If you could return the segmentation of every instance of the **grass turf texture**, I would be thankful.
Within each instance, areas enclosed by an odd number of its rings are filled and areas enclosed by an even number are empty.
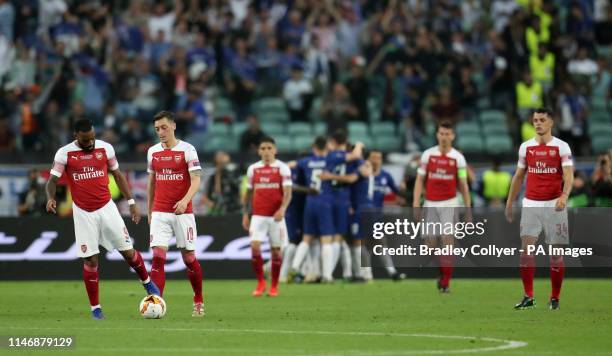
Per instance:
[[[101,281],[101,303],[107,319],[102,321],[91,320],[86,294],[81,282],[0,282],[0,335],[10,336],[74,335],[76,348],[69,354],[195,354],[204,352],[208,354],[350,354],[381,355],[434,353],[493,348],[505,344],[482,338],[492,338],[526,342],[526,346],[501,351],[495,349],[489,353],[528,354],[610,354],[612,349],[612,285],[611,281],[569,279],[565,281],[560,310],[553,313],[547,309],[549,281],[545,279],[536,280],[535,288],[538,305],[534,310],[515,311],[511,308],[522,296],[520,279],[510,280],[453,280],[452,294],[438,294],[432,280],[411,280],[401,283],[381,281],[366,285],[337,283],[333,285],[281,285],[279,298],[252,298],[249,293],[256,284],[252,281],[204,281],[207,315],[203,318],[191,318],[191,290],[188,281],[167,281],[165,298],[169,311],[162,320],[145,320],[138,314],[138,305],[145,293],[136,281]],[[437,336],[468,336],[473,338],[442,338]],[[0,349],[0,354],[14,354],[13,350]]]

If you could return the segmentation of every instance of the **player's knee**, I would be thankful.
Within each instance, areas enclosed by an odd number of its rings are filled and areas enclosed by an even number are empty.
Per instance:
[[[259,242],[257,241],[253,241],[251,244],[251,250],[254,255],[256,255],[261,254],[261,247]]]
[[[182,254],[183,262],[186,264],[184,265],[189,265],[193,263],[196,260],[194,251],[187,251],[189,252],[185,252]]]
[[[166,258],[166,249],[165,249],[161,247],[153,247],[153,257],[155,258],[159,258],[165,260]]]
[[[280,258],[281,256],[281,251],[280,247],[272,247],[271,250],[272,258]]]
[[[98,267],[98,261],[96,257],[97,256],[93,256],[83,259],[84,269],[88,271],[93,272],[97,271]]]

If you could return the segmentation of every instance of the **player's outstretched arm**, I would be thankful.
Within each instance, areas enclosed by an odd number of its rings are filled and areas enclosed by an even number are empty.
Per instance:
[[[513,204],[517,197],[520,191],[525,175],[525,168],[518,167],[512,179],[507,200],[505,212],[506,218],[511,223],[513,219]]]
[[[568,198],[571,192],[573,186],[573,182],[574,174],[573,166],[563,166],[563,190],[562,194],[559,198],[556,203],[556,210],[558,211],[562,210],[566,207]]]
[[[148,222],[150,225],[151,221],[151,218],[153,205],[155,190],[155,173],[149,173],[149,176],[147,184],[147,202]]]
[[[353,161],[359,159],[361,159],[363,155],[363,151],[364,145],[363,143],[358,141],[359,142],[356,142],[352,151],[346,154],[346,161]]]
[[[184,213],[189,203],[193,198],[199,189],[200,185],[201,177],[201,169],[189,171],[190,175],[190,186],[187,192],[183,198],[178,202],[174,206],[175,210],[175,214],[179,215]]]
[[[120,169],[116,169],[111,171],[114,178],[122,195],[128,202],[131,216],[134,223],[138,224],[140,220],[140,215],[138,207],[135,203],[130,189],[126,179]]]
[[[341,183],[351,184],[357,181],[358,179],[358,175],[354,173],[344,175],[340,175],[334,174],[330,172],[325,171],[319,174],[319,179],[323,181],[326,180],[334,180]]]
[[[46,210],[49,213],[56,213],[57,204],[55,198],[58,177],[52,174],[51,174],[47,182],[45,187],[47,199]]]

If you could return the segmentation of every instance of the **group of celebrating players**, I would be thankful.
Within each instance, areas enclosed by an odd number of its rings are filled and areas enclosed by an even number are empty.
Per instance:
[[[364,158],[364,146],[359,141],[349,148],[345,132],[335,132],[329,137],[318,137],[313,141],[311,153],[296,161],[285,163],[277,159],[274,138],[266,137],[259,142],[258,153],[261,159],[247,169],[248,192],[244,198],[242,224],[251,238],[252,264],[258,282],[252,296],[277,296],[279,281],[319,281],[331,284],[337,264],[341,261],[343,278],[358,281],[367,281],[372,279],[368,253],[362,246],[366,234],[359,223],[366,211],[382,211],[384,196],[391,191],[397,193],[397,188],[390,174],[382,169],[382,152],[371,149]],[[140,253],[133,248],[131,238],[108,189],[108,172],[112,173],[129,206],[133,223],[139,223],[140,215],[126,180],[121,172],[112,145],[96,139],[91,120],[77,121],[74,128],[75,141],[57,150],[47,187],[47,211],[54,214],[56,209],[55,192],[58,179],[65,174],[72,192],[77,255],[84,260],[83,278],[94,319],[104,319],[99,300],[98,253],[100,244],[108,250],[117,249],[137,274],[148,294],[163,295],[165,283],[164,263],[170,239],[174,236],[183,258],[194,294],[192,316],[199,317],[205,314],[202,286],[202,269],[194,253],[197,230],[191,201],[199,188],[202,169],[194,146],[175,137],[176,126],[173,112],[163,111],[154,116],[154,126],[160,142],[148,150],[148,218],[153,259],[150,274],[146,269]],[[513,204],[521,189],[523,179],[527,177],[521,224],[522,251],[519,265],[525,296],[514,308],[521,309],[535,307],[533,283],[536,260],[526,247],[535,244],[543,231],[547,245],[565,245],[569,243],[566,206],[573,179],[572,160],[569,145],[552,136],[553,119],[550,111],[538,108],[532,116],[536,137],[520,145],[518,166],[512,182],[506,206],[506,218],[513,220]],[[464,156],[451,146],[455,136],[453,128],[448,122],[440,122],[435,133],[439,144],[423,152],[414,189],[413,207],[427,207],[427,221],[449,221],[453,219],[452,208],[471,205]],[[550,264],[552,291],[549,305],[552,310],[559,309],[559,297],[564,273],[563,256],[551,256]],[[441,293],[448,293],[453,269],[453,255],[438,257],[439,272],[438,288]],[[425,243],[431,247],[453,245],[454,236],[423,236]],[[269,241],[271,286],[267,289],[261,243]],[[395,280],[405,279],[388,256],[382,261],[389,275]],[[526,213],[525,208],[538,207],[538,213]],[[457,198],[457,190],[461,193],[462,201]]]

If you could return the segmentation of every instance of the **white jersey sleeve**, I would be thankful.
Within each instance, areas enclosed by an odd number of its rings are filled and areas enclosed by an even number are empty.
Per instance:
[[[247,170],[247,188],[249,189],[253,189],[253,183],[254,165],[250,165]]]
[[[422,155],[421,155],[419,167],[417,170],[417,173],[422,176],[425,176],[426,174],[429,157],[431,154],[431,150],[429,149],[425,151],[424,151]]]
[[[526,152],[527,142],[523,142],[519,148],[518,157],[517,167],[522,169],[526,168]]]
[[[280,168],[280,172],[282,179],[282,185],[285,186],[292,186],[291,170],[290,169],[288,165],[284,163],[281,163]]]
[[[187,163],[189,172],[190,171],[201,170],[201,166],[199,160],[197,152],[194,146],[190,145],[189,144],[185,151],[185,159]]]
[[[559,148],[559,153],[561,158],[561,162],[562,166],[573,166],[573,163],[571,150],[568,144],[567,143],[562,141]]]
[[[53,165],[51,171],[50,169],[50,174],[55,176],[59,178],[59,176],[60,178],[65,170],[65,169],[67,162],[67,152],[64,147],[61,147],[56,153],[54,159]]]
[[[119,164],[116,157],[115,151],[112,145],[107,143],[103,141],[98,141],[105,150],[106,151],[107,159],[107,163],[109,170],[114,171],[118,169],[119,169]]]
[[[152,166],[152,162],[153,148],[156,146],[153,146],[149,148],[147,152],[147,172],[150,173],[154,173]]]

